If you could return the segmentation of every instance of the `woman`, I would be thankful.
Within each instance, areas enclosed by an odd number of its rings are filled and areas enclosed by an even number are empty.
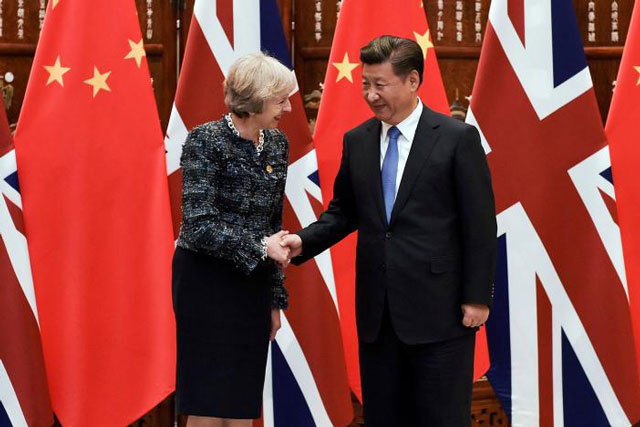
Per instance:
[[[178,412],[189,415],[187,426],[249,426],[252,419],[260,417],[268,344],[280,326],[280,310],[287,307],[288,295],[283,285],[284,276],[281,267],[288,263],[288,249],[279,244],[286,231],[281,231],[284,188],[288,163],[288,141],[283,133],[275,129],[282,115],[291,111],[289,96],[296,84],[292,73],[275,59],[261,53],[243,56],[233,64],[224,83],[225,103],[230,111],[220,119],[197,127],[190,132],[184,145],[181,162],[183,174],[182,223],[173,263],[173,301],[177,327],[177,374],[176,395]]]

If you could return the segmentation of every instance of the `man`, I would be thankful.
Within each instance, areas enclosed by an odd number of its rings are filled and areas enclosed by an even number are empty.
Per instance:
[[[375,116],[345,134],[341,164],[334,184],[334,197],[328,208],[315,223],[297,233],[284,237],[281,243],[290,247],[294,265],[309,260],[355,230],[359,232],[356,259],[356,318],[358,331],[365,424],[369,426],[469,426],[475,330],[487,320],[491,301],[496,252],[496,229],[494,201],[486,158],[476,128],[429,110],[416,95],[422,80],[424,61],[421,48],[412,40],[390,36],[380,36],[361,49],[363,95]]]

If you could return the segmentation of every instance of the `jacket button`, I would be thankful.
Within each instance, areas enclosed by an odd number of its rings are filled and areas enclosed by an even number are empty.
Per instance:
[[[381,269],[382,272],[385,272],[386,270],[386,264],[382,264]]]
[[[388,239],[392,237],[392,233],[390,232],[386,232],[385,237]]]

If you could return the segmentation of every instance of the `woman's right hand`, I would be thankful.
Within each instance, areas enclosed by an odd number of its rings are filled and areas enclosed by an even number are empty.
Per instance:
[[[285,230],[281,230],[266,239],[267,245],[267,256],[275,261],[283,268],[287,266],[290,260],[289,255],[290,251],[288,247],[286,246],[283,247],[280,243],[283,236],[287,235],[289,232]]]

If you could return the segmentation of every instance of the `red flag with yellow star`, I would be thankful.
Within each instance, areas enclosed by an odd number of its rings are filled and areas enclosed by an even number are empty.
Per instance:
[[[375,37],[387,34],[413,39],[422,47],[425,59],[424,80],[418,92],[423,103],[434,110],[446,114],[450,113],[424,9],[421,0],[408,0],[400,7],[394,2],[383,0],[351,0],[343,2],[338,20],[331,50],[322,99],[314,135],[323,199],[326,208],[331,199],[334,180],[338,170],[341,157],[343,134],[373,116],[362,95],[361,76],[362,68],[359,62],[359,50]],[[355,394],[360,396],[357,336],[355,325],[355,235],[351,235],[331,249],[334,272],[339,305],[342,331],[350,385]],[[483,328],[477,339],[476,358],[476,374],[483,376],[489,365]]]
[[[41,329],[42,343],[53,408],[63,426],[106,426],[130,424],[172,392],[174,382],[175,344],[170,285],[170,267],[173,243],[163,140],[134,0],[112,0],[107,2],[61,0],[50,2],[30,77],[15,140],[25,222]]]
[[[605,129],[609,141],[613,178],[615,189],[618,218],[622,240],[629,299],[635,339],[637,364],[640,368],[640,215],[640,189],[637,170],[640,163],[640,128],[637,123],[640,112],[640,4],[636,2],[632,16],[613,96]]]

